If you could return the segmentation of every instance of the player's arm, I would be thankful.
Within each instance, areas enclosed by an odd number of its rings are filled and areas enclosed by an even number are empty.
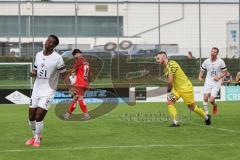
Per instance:
[[[36,77],[37,75],[37,57],[33,66],[32,72],[30,72],[30,76],[32,77]]]
[[[68,72],[68,77],[70,80],[71,84],[74,84],[76,79],[76,73],[74,69],[70,69],[72,70],[68,71],[69,73]]]
[[[221,66],[221,70],[222,72],[218,75],[214,77],[214,80],[217,81],[221,79],[225,76],[226,76],[227,72],[227,68],[224,61],[222,61]]]
[[[201,66],[198,78],[200,80],[198,81],[203,81],[204,79],[203,80],[204,73],[207,69],[206,68],[206,63],[205,60]]]
[[[170,61],[168,64],[167,71],[168,69],[167,84],[167,100],[173,102],[175,102],[176,101],[176,97],[172,91],[173,87],[174,78],[177,71],[179,67],[179,65],[174,61]]]
[[[32,77],[36,77],[37,75],[37,70],[33,69],[31,73],[30,71],[30,76]]]
[[[167,100],[170,101],[175,102],[176,100],[176,95],[175,97],[174,93],[171,92],[173,87],[174,74],[169,74],[167,80]]]
[[[60,74],[59,73],[59,78],[61,78],[61,79],[65,80],[65,79],[67,75],[67,71],[65,66],[62,68],[58,69]]]
[[[199,81],[203,81],[204,79],[203,80],[204,71],[202,70],[200,70],[199,75],[198,77]]]
[[[67,88],[68,89],[69,89],[70,94],[75,95],[75,91],[76,93],[74,86],[73,86],[69,77],[69,75],[73,74],[71,72],[69,73],[66,71],[59,74],[61,75],[59,76],[62,80],[63,78],[64,83]]]
[[[223,71],[218,75],[214,77],[214,80],[217,81],[221,79],[227,74],[227,70],[226,70],[224,71]]]
[[[173,84],[174,78],[174,76],[177,71],[179,67],[179,65],[174,61],[170,61],[168,64],[167,69],[168,73],[167,78],[167,91],[170,92],[172,91]]]
[[[173,74],[169,74],[168,76],[167,83],[167,91],[168,93],[172,91],[173,83],[174,75]]]
[[[63,79],[64,83],[65,84],[67,88],[71,88],[72,86],[71,82],[69,78],[70,73],[69,75],[67,71],[63,71],[65,72],[61,72],[59,77],[62,79]]]

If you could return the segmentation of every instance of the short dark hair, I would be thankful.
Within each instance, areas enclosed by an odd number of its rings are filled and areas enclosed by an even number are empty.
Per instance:
[[[73,57],[76,53],[82,53],[82,51],[78,49],[74,49],[72,53]]]
[[[59,43],[59,38],[55,35],[50,35],[47,37],[51,37],[55,39],[55,45],[56,47]]]
[[[161,52],[157,52],[156,55],[156,56],[160,54],[163,54],[167,56],[167,53],[164,51],[159,51]]]
[[[219,53],[219,49],[217,47],[213,47],[211,48],[217,50],[217,53]]]

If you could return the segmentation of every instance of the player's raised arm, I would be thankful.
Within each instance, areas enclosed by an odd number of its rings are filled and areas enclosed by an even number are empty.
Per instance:
[[[57,62],[57,69],[59,73],[59,78],[63,79],[64,81],[64,83],[67,76],[67,70],[64,62],[62,57],[59,57],[58,61]]]
[[[60,73],[60,78],[63,79],[66,86],[71,85],[70,79],[69,78],[69,74],[66,72],[62,72],[64,73]]]

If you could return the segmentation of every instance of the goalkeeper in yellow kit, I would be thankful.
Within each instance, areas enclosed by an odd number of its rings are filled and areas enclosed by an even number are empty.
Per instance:
[[[177,113],[176,109],[174,105],[177,100],[181,97],[184,101],[184,102],[189,108],[200,116],[205,119],[206,126],[211,124],[211,116],[206,114],[203,109],[198,107],[194,100],[194,94],[192,84],[181,68],[177,62],[173,60],[169,60],[167,56],[167,53],[163,51],[156,53],[156,62],[164,66],[164,73],[167,77],[167,99],[168,109],[171,117],[173,121],[172,127],[178,127],[179,125],[178,121],[177,120]]]

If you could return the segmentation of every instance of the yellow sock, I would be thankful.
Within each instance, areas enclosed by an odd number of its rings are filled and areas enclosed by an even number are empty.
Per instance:
[[[201,116],[202,118],[206,118],[207,117],[203,109],[198,107],[199,106],[195,105],[194,110],[194,112]]]
[[[174,120],[172,121],[176,121],[177,113],[177,111],[174,105],[168,105],[168,110],[172,119]]]

